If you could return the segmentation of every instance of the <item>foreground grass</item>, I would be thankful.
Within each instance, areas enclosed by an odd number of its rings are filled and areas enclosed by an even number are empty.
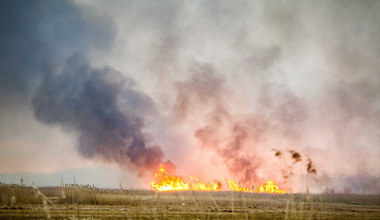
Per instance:
[[[108,190],[85,187],[55,187],[35,189],[29,187],[11,186],[0,186],[1,205],[0,210],[0,219],[50,218],[55,219],[103,219],[108,218],[115,219],[119,218],[130,219],[252,219],[380,219],[380,195],[337,195],[333,194],[327,195],[293,194],[277,195],[257,194],[238,192],[185,192],[159,193],[147,191]]]

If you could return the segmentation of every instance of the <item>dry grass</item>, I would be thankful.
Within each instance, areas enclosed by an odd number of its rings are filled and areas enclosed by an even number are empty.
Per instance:
[[[154,219],[271,219],[275,218],[284,219],[356,219],[360,218],[373,219],[378,219],[380,215],[380,195],[342,195],[326,194],[322,195],[300,194],[273,195],[236,192],[186,192],[158,193],[150,191],[130,191],[124,190],[98,189],[93,187],[72,185],[63,187],[34,188],[16,185],[1,185],[0,190],[1,202],[0,219],[51,218],[65,219],[70,218],[83,219],[114,218],[133,219],[137,218]]]

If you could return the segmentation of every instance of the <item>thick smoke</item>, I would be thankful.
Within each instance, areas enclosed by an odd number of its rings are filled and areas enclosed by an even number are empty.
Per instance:
[[[36,95],[32,101],[36,118],[42,122],[49,124],[56,124],[64,126],[68,130],[74,130],[78,132],[79,145],[77,150],[84,156],[90,158],[99,158],[109,162],[116,162],[123,167],[127,168],[130,163],[141,173],[146,170],[153,170],[162,162],[163,154],[162,149],[156,146],[150,147],[146,146],[149,139],[142,131],[144,127],[144,112],[154,107],[152,100],[144,94],[135,90],[133,80],[125,77],[120,73],[108,67],[100,69],[93,69],[76,56],[70,59],[61,73],[48,75],[37,90]],[[121,101],[130,108],[127,112],[123,112],[119,105]]]
[[[112,44],[115,33],[113,21],[107,17],[97,14],[90,9],[83,10],[70,1],[35,1],[31,2],[17,1],[1,1],[0,16],[1,32],[0,37],[1,63],[0,88],[1,92],[0,101],[4,104],[17,102],[24,103],[31,102],[36,119],[46,124],[57,125],[61,126],[78,138],[78,152],[86,158],[96,158],[109,162],[117,162],[121,167],[136,169],[141,175],[147,170],[156,168],[162,161],[163,153],[160,147],[151,144],[151,137],[142,131],[145,122],[144,117],[155,112],[154,104],[150,97],[136,90],[134,81],[109,67],[101,68],[92,68],[85,58],[99,51],[105,52]]]

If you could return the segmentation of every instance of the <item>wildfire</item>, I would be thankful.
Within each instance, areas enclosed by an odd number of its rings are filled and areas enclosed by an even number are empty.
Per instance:
[[[229,189],[234,190],[232,191],[236,191],[249,192],[249,189],[245,187],[239,187],[239,185],[234,181],[230,179],[231,180],[228,180]]]
[[[222,188],[222,182],[218,181],[210,182],[204,182],[199,179],[195,177],[191,177],[189,182],[184,181],[181,177],[173,175],[169,175],[161,164],[158,171],[155,175],[155,181],[151,181],[151,187],[158,191],[187,191],[191,190],[196,191],[219,191],[226,190]],[[265,185],[258,187],[260,188],[254,192],[265,193],[275,193],[282,194],[286,192],[283,190],[279,190],[277,185],[276,186],[272,180],[268,180]],[[253,192],[247,187],[242,187],[238,185],[235,181],[230,179],[228,182],[228,190],[234,191],[245,192]]]
[[[264,183],[266,184],[261,186],[254,192],[263,193],[269,193],[280,194],[284,194],[285,192],[284,190],[280,190],[278,186],[276,186],[272,180],[269,180]]]
[[[184,183],[180,177],[174,176],[168,176],[167,172],[164,169],[163,165],[160,165],[159,172],[155,174],[157,181],[158,179],[158,185],[157,183],[156,185],[154,181],[151,181],[151,186],[154,188],[159,191],[184,191],[189,190],[189,183]]]
[[[217,191],[221,190],[222,186],[221,182],[217,181],[216,182],[215,184],[214,182],[208,183],[202,182],[198,179],[200,178],[192,177],[191,177],[189,178],[193,181],[189,184],[191,185],[191,189],[195,191]]]

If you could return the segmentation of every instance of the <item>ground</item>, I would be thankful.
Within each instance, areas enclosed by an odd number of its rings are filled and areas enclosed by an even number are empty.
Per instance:
[[[360,195],[326,194],[319,195],[313,194],[294,194],[274,195],[237,192],[178,192],[160,193],[149,191],[110,190],[76,186],[41,188],[42,189],[7,185],[0,187],[1,200],[0,219],[21,219],[34,218],[69,219],[154,219],[380,219],[380,195]]]

